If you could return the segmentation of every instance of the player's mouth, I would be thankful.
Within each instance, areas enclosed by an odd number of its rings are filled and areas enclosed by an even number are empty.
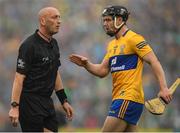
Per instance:
[[[108,29],[108,28],[109,27],[105,26],[103,27],[106,32]]]
[[[57,29],[61,28],[60,27],[60,25],[56,26]]]

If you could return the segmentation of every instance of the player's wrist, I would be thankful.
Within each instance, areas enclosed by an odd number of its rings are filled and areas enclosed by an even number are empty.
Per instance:
[[[90,65],[90,61],[88,60],[87,60],[84,66],[84,68],[88,70]]]
[[[57,91],[56,90],[56,94],[58,98],[62,105],[67,102],[68,102],[66,93],[65,93],[64,89],[61,89]]]

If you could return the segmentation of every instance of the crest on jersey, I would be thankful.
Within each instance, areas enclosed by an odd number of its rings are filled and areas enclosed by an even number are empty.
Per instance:
[[[115,47],[114,45],[114,50],[113,54],[115,54],[118,47],[117,44]]]
[[[123,44],[121,45],[120,46],[120,53],[121,55],[124,54],[125,45]]]
[[[120,96],[124,96],[125,92],[126,91],[120,91]]]

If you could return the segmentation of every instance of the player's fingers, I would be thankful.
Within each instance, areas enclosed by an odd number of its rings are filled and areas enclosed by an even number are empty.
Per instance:
[[[173,98],[171,94],[170,96],[170,100],[174,99]]]
[[[172,99],[172,96],[171,95],[167,97],[168,103],[170,103]]]
[[[87,61],[87,58],[81,58],[82,61],[85,62]]]
[[[83,58],[83,56],[75,54],[72,54],[72,57],[79,58]]]
[[[74,59],[70,58],[70,61],[73,62],[74,62]]]
[[[73,59],[78,57],[72,55],[71,55],[70,54],[69,59]]]
[[[70,60],[72,62],[80,66],[84,66],[86,64],[87,60],[86,58],[74,58]]]
[[[70,58],[74,58],[78,59],[82,58],[82,56],[74,54],[73,54],[68,57]]]
[[[68,56],[71,57],[69,58],[76,57],[76,54],[72,54]]]
[[[73,56],[73,54],[69,55],[69,58],[72,58]]]
[[[75,57],[71,57],[70,60],[74,62],[78,62],[82,59],[81,58]]]
[[[170,100],[169,96],[166,96],[164,99],[167,105],[168,104],[169,104],[171,100]]]
[[[86,57],[78,56],[70,56],[70,58],[69,56],[70,60],[79,61],[86,61],[88,59]]]
[[[76,64],[79,64],[81,62],[78,60],[73,58],[71,59],[70,60],[70,61]]]
[[[72,61],[76,59],[77,58],[71,57],[68,58]]]

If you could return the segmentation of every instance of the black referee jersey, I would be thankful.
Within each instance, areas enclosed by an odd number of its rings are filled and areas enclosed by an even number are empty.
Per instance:
[[[60,57],[59,48],[57,42],[54,38],[49,42],[45,41],[37,32],[39,31],[37,29],[36,32],[32,35],[27,38],[21,45],[19,49],[19,53],[17,61],[17,68],[16,70],[18,73],[26,75],[26,78],[24,79],[22,92],[26,92],[38,94],[44,96],[50,96],[54,90],[56,77],[57,75],[58,68],[61,64],[60,61]]]

